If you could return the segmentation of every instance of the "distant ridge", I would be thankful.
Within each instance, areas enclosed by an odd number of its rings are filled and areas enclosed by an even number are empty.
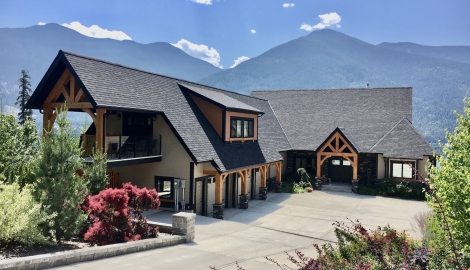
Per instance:
[[[426,46],[408,42],[392,43],[384,42],[378,45],[378,46],[389,49],[403,52],[415,54],[432,57],[450,60],[465,63],[470,64],[470,46]]]

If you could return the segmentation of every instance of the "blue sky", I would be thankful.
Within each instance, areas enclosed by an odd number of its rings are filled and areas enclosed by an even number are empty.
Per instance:
[[[140,43],[150,43],[160,41],[172,43],[194,56],[205,60],[219,67],[228,68],[234,65],[236,59],[242,60],[255,57],[275,46],[308,34],[320,28],[331,28],[375,45],[381,42],[412,42],[425,45],[470,45],[470,0],[395,0],[391,1],[365,0],[305,0],[301,1],[255,0],[143,0],[136,1],[100,0],[87,1],[39,0],[22,1],[14,0],[0,0],[0,28],[7,27],[12,28],[33,26],[40,22],[66,24],[92,35],[90,27],[95,24],[95,34],[118,38],[126,37]],[[119,31],[111,34],[103,29]]]

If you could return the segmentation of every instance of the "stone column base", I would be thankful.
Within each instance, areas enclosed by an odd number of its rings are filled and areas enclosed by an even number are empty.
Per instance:
[[[359,182],[359,180],[352,180],[352,191],[353,193],[357,193]]]
[[[219,219],[223,219],[223,216],[224,204],[213,204],[213,218]]]
[[[282,189],[282,182],[275,182],[275,192],[277,193],[281,193]]]
[[[239,197],[239,208],[242,209],[247,209],[248,207],[248,200],[249,202],[247,194],[240,194]]]
[[[267,187],[260,187],[259,190],[259,200],[266,200],[267,198]]]

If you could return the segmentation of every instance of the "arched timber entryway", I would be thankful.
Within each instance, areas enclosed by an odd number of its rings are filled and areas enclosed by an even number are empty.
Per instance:
[[[358,164],[358,152],[352,144],[348,141],[343,133],[340,128],[336,128],[331,134],[319,148],[317,152],[317,177],[320,177],[322,175],[321,168],[322,164],[330,157],[341,157],[349,161],[353,169],[353,180],[357,180]]]

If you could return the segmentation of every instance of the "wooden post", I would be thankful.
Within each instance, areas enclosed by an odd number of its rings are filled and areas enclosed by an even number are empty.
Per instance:
[[[248,193],[247,190],[247,182],[248,170],[240,170],[242,171],[238,171],[239,176],[240,174],[241,180],[241,193],[242,195],[246,195]]]
[[[95,124],[96,130],[96,151],[100,151],[103,152],[104,131],[104,115],[106,112],[106,110],[104,109],[97,109],[96,112],[96,120]]]
[[[281,182],[282,165],[282,163],[281,162],[277,162],[275,163],[276,169],[276,182]]]
[[[215,204],[222,204],[223,196],[223,184],[228,174],[216,174],[215,196]]]
[[[321,177],[321,167],[322,163],[321,160],[322,158],[320,153],[317,153],[317,166],[316,173],[317,171],[316,175],[317,177]]]
[[[44,108],[43,113],[43,135],[45,135],[45,132],[49,132],[52,128],[53,124],[54,123],[50,121],[52,117],[53,113],[53,108],[51,107],[47,107],[49,108]]]
[[[267,174],[266,176],[267,172],[267,169],[269,165],[263,165],[259,167],[260,174],[261,176],[261,180],[260,187],[262,188],[266,188],[267,186],[267,178],[266,180]]]
[[[352,165],[353,165],[353,180],[358,180],[358,155],[355,155],[354,157],[354,161]]]

